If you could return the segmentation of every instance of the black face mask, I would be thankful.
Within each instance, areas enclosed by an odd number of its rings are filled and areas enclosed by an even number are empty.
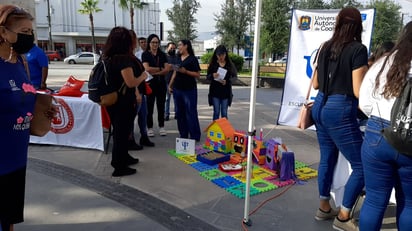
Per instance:
[[[171,57],[172,56],[176,55],[176,50],[172,49],[168,51],[168,53]]]
[[[29,34],[17,33],[17,41],[14,43],[12,45],[14,51],[19,54],[24,54],[28,52],[34,45],[34,36],[33,34],[27,35]]]

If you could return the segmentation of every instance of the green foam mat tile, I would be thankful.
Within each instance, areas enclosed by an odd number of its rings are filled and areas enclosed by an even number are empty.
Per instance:
[[[270,191],[278,188],[277,186],[269,182],[262,179],[258,179],[260,180],[255,180],[251,182],[251,186],[252,186],[261,193]]]
[[[226,191],[227,191],[232,194],[241,199],[245,198],[245,191],[246,185],[244,184],[240,184],[226,189]],[[260,193],[259,190],[255,189],[254,187],[250,187],[250,196],[256,195]]]
[[[303,163],[304,162],[296,161],[295,159],[295,169],[299,169],[305,167],[307,167],[307,164]]]
[[[227,174],[223,172],[218,169],[211,169],[213,170],[203,171],[205,172],[200,172],[200,175],[208,180],[212,180],[223,177],[227,176]]]

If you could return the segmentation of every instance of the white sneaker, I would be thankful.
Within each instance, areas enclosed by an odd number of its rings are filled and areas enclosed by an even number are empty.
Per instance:
[[[152,128],[149,128],[147,131],[147,135],[150,137],[154,137],[155,136],[154,132]]]
[[[162,136],[166,136],[167,134],[166,129],[165,131],[164,127],[160,127],[159,132],[160,135]]]

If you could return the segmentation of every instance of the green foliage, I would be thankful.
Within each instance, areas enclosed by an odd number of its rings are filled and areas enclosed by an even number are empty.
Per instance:
[[[367,8],[376,8],[374,27],[373,35],[372,40],[372,50],[374,50],[384,42],[389,41],[395,41],[402,26],[400,11],[401,7],[400,5],[391,0],[378,0],[370,3]]]
[[[166,10],[166,14],[173,25],[173,29],[170,31],[168,31],[168,40],[170,41],[177,42],[182,39],[187,39],[192,41],[197,38],[197,31],[195,27],[197,20],[195,16],[200,6],[199,0],[173,0],[173,7]]]
[[[229,53],[229,57],[232,62],[235,66],[238,72],[241,71],[244,63],[244,58],[241,56],[233,53]],[[213,55],[213,52],[209,52],[211,53],[207,53],[201,56],[201,59],[202,63],[209,64]]]
[[[228,49],[232,51],[237,47],[238,53],[240,48],[245,48],[246,44],[244,38],[247,30],[252,20],[254,9],[254,1],[248,0],[231,0],[227,1],[221,5],[221,12],[217,16],[215,13],[215,17],[217,33],[221,36],[221,43],[225,45]]]
[[[284,53],[287,49],[289,38],[289,26],[290,22],[288,17],[289,9],[288,1],[282,0],[264,0],[262,7],[262,22],[261,31],[260,48],[261,52],[268,54],[279,53]]]
[[[355,0],[332,0],[329,5],[329,8],[334,9],[340,9],[345,7],[346,6],[350,6],[360,9],[358,8],[362,8],[362,4]]]
[[[305,9],[325,9],[327,7],[325,3],[321,0],[303,0],[299,2],[298,2],[297,6],[294,6],[294,8]]]
[[[93,15],[91,14],[96,13],[102,11],[102,9],[101,9],[97,6],[99,2],[99,0],[85,0],[82,2],[80,2],[80,4],[82,8],[78,10],[79,13],[89,15]]]
[[[136,8],[141,9],[146,5],[148,5],[149,4],[145,2],[141,2],[141,0],[120,0],[119,3],[119,5],[121,8],[129,10],[130,20],[131,29],[134,30],[134,9]]]
[[[82,2],[80,2],[81,7],[82,8],[77,11],[81,14],[84,14],[89,16],[90,23],[91,27],[92,43],[92,49],[93,53],[97,53],[95,51],[96,44],[95,39],[94,28],[93,13],[96,13],[101,11],[103,10],[98,7],[99,0],[85,0]]]
[[[235,66],[238,72],[242,70],[244,62],[244,58],[241,56],[233,53],[229,53],[229,58],[230,58],[232,62]]]
[[[211,60],[212,55],[213,57],[213,52],[209,52],[211,53],[207,53],[201,56],[201,59],[202,63],[207,64],[209,64]]]

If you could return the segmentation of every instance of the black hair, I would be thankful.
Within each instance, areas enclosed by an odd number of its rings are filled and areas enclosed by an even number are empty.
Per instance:
[[[192,45],[190,40],[187,39],[183,39],[179,41],[184,45],[187,45],[187,52],[190,54],[188,55],[193,55],[193,56],[195,55],[193,49]]]

